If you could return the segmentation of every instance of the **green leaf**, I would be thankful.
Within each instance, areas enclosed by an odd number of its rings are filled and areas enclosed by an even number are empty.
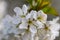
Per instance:
[[[34,0],[27,0],[27,2],[31,5],[32,5],[32,1]]]
[[[41,6],[41,5],[43,1],[41,0],[37,0],[37,4],[36,8],[42,7]]]
[[[49,1],[41,0],[37,0],[37,4],[36,9],[37,11],[44,8],[45,7],[50,6],[50,2]]]
[[[51,7],[49,10],[49,13],[53,15],[58,16],[58,11],[57,13],[56,9]]]
[[[46,7],[42,9],[45,13],[53,15],[58,16],[58,13],[55,8],[51,7]]]
[[[43,8],[49,6],[50,6],[50,2],[43,2],[41,6],[41,8]]]
[[[37,0],[37,3],[41,4],[43,0]]]
[[[45,13],[49,11],[49,8],[47,7],[44,8],[40,10],[43,10]]]

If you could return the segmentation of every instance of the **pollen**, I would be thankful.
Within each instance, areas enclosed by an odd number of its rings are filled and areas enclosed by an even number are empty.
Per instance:
[[[28,24],[32,24],[32,21],[30,20],[29,19]]]
[[[24,15],[20,16],[23,18],[26,16]]]

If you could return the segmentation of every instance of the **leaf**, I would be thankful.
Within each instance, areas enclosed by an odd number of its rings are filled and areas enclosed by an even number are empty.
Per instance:
[[[38,3],[36,7],[37,9],[38,10],[43,9],[45,7],[50,6],[50,2],[49,1],[41,0],[40,1],[38,0],[38,2],[36,3]]]
[[[41,4],[43,0],[37,0],[37,3]]]
[[[58,13],[55,8],[50,7],[49,12],[50,14],[58,16]]]
[[[41,8],[43,8],[50,5],[50,2],[43,2],[41,6]]]
[[[55,8],[51,7],[46,7],[42,9],[45,13],[53,15],[58,16],[58,13]]]
[[[31,5],[32,5],[32,1],[34,0],[25,0]]]
[[[41,0],[37,0],[37,6],[36,6],[38,9],[41,5],[43,1]]]

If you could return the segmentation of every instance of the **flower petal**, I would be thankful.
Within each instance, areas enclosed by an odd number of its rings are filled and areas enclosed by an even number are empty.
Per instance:
[[[44,24],[39,21],[36,22],[38,26],[38,29],[43,28],[44,28]]]
[[[36,27],[34,25],[30,25],[30,29],[28,29],[32,32],[30,33],[36,33],[37,31]]]
[[[47,15],[41,10],[39,11],[38,12],[38,16],[42,17],[41,18],[41,22],[46,23],[47,17]]]
[[[16,17],[13,18],[12,23],[14,24],[18,24],[22,21],[21,20],[20,18],[16,16]]]
[[[34,11],[33,11],[32,15],[33,13],[33,17],[36,21],[37,19],[37,13],[38,12]]]
[[[36,33],[31,33],[31,40],[34,40],[35,34]]]
[[[36,19],[36,16],[37,12],[33,10],[25,17],[28,19],[33,20],[33,18]]]
[[[18,7],[16,7],[15,6],[14,11],[18,17],[18,15],[23,15],[22,9]]]
[[[32,18],[32,14],[27,14],[26,17],[26,19],[28,19]]]
[[[6,15],[6,17],[2,20],[4,24],[5,23],[6,24],[8,22],[12,22],[12,18],[13,19],[10,15]]]
[[[25,4],[24,4],[22,8],[22,10],[24,13],[24,15],[26,15],[28,8]]]
[[[22,18],[22,22],[21,20],[22,23],[27,23],[27,19],[26,18]]]
[[[17,28],[13,30],[13,33],[17,35],[17,34],[21,34],[25,32],[26,30],[21,29]]]
[[[28,27],[28,24],[27,23],[23,23],[19,25],[19,28],[22,29],[28,29],[27,25]]]
[[[27,32],[22,36],[22,40],[31,40],[31,33],[29,31],[27,34]]]

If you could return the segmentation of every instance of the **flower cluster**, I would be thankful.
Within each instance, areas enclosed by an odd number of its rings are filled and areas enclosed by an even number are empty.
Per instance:
[[[8,35],[13,34],[12,36],[14,35],[15,36],[11,38],[13,38],[13,40],[15,40],[17,37],[17,40],[54,40],[57,35],[58,37],[59,33],[60,32],[58,32],[60,28],[60,27],[59,23],[56,22],[60,19],[58,18],[54,19],[51,21],[47,21],[47,14],[46,14],[41,10],[38,11],[32,10],[29,12],[28,11],[28,7],[24,4],[22,8],[22,9],[18,7],[14,8],[14,12],[17,14],[12,17],[10,15],[6,15],[6,16],[2,21],[3,28],[2,32],[1,36],[2,35],[0,38],[0,40],[2,40],[3,37],[5,40],[9,40],[10,36]],[[11,40],[11,39],[10,38],[10,40]]]

